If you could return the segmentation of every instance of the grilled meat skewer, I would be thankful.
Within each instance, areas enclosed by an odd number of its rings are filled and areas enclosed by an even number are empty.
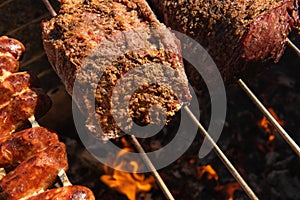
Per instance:
[[[146,125],[152,123],[166,123],[160,119],[161,113],[157,111],[151,121],[148,113],[150,105],[157,104],[164,109],[163,115],[167,116],[167,120],[179,110],[184,102],[190,101],[190,94],[181,56],[179,42],[171,32],[162,24],[158,21],[146,2],[142,0],[129,1],[125,0],[115,1],[111,0],[105,1],[61,0],[61,8],[57,16],[42,23],[44,47],[50,62],[64,83],[68,92],[72,95],[75,79],[83,86],[79,90],[79,95],[73,96],[83,113],[88,115],[86,125],[100,140],[106,140],[124,135],[123,131],[130,132],[133,125],[127,115],[128,111],[133,120],[140,125]],[[126,125],[122,131],[115,120],[112,112],[113,102],[123,103],[129,100],[129,112],[127,108],[117,109],[116,114]],[[113,99],[113,91],[119,79],[124,78],[125,73],[135,72],[132,76],[126,77],[127,82],[123,84],[122,88]],[[84,87],[90,84],[96,91],[92,97],[96,99],[94,106]],[[172,83],[173,89],[162,86],[158,80],[167,80],[168,83]],[[94,126],[99,121],[103,133],[94,130]],[[153,84],[149,83],[145,79],[155,77],[157,82]],[[142,83],[137,89],[134,82]],[[134,94],[125,92],[133,90]],[[96,111],[96,120],[94,115]]]
[[[23,55],[25,48],[23,44],[19,41],[15,39],[7,37],[8,36],[1,36],[0,39],[0,49],[1,51],[10,53],[16,60],[20,60]],[[10,71],[12,72],[16,72],[19,70],[13,70],[15,71]]]
[[[5,138],[0,138],[0,167],[7,169],[13,168],[28,158],[32,156],[42,150],[50,146],[59,142],[57,134],[48,130],[48,129],[41,127],[34,127],[36,128],[31,128],[20,131],[9,136]]]
[[[287,37],[291,30],[297,26],[298,16],[298,0],[243,0],[235,1],[227,0],[223,1],[213,0],[186,1],[176,0],[148,0],[155,12],[164,23],[173,29],[188,35],[198,41],[203,47],[207,49],[220,71],[225,82],[228,83],[235,81],[239,78],[247,77],[255,74],[266,66],[278,61],[284,52]]]
[[[7,36],[1,36],[0,39],[0,69],[3,69],[9,72],[17,72],[19,69],[19,61],[21,58],[25,50],[25,48],[23,44],[17,40],[12,38],[8,38]]]
[[[63,187],[54,189],[48,190],[35,196],[33,196],[27,199],[28,200],[51,200],[55,199],[64,200],[95,200],[95,198],[93,194],[88,188],[81,186],[67,186]]]
[[[37,153],[25,160],[12,171],[7,174],[0,182],[0,199],[13,200],[18,200],[22,198],[31,196],[40,191],[49,188],[53,184],[56,179],[58,172],[62,169],[67,170],[68,166],[67,158],[66,149],[64,144],[60,142],[53,145],[44,150]]]
[[[28,118],[34,115],[38,117],[42,115],[51,108],[51,100],[38,86],[35,82],[35,79],[31,75],[26,72],[17,72],[19,68],[19,60],[22,56],[25,50],[25,49],[22,43],[14,39],[3,36],[0,39],[0,112],[0,138],[7,136],[19,128],[20,128],[26,123]]]
[[[25,50],[22,43],[14,39],[3,36],[0,39],[0,121],[0,167],[11,170],[0,182],[0,199],[13,199],[18,200],[29,197],[49,188],[55,181],[59,171],[68,169],[68,165],[65,145],[58,140],[57,134],[45,128],[39,126],[20,131],[11,135],[15,130],[22,127],[29,117],[43,115],[50,107],[50,99],[38,86],[35,79],[26,72],[18,72],[19,66],[19,60],[22,56]],[[89,189],[79,186],[75,186],[62,189],[53,190],[46,193],[38,198],[54,198],[54,196],[69,199],[95,199],[92,193]]]

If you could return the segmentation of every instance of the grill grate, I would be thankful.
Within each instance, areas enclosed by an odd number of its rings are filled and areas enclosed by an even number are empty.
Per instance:
[[[35,46],[30,44],[37,41],[33,41],[32,37],[29,37],[24,40],[28,42],[24,45],[28,47],[30,54],[26,57],[21,65],[22,69],[26,70],[29,69],[39,76],[43,77],[42,85],[47,90],[51,97],[51,93],[56,94],[55,91],[59,89],[59,98],[70,100],[62,89],[62,85],[50,66],[47,62],[47,59],[43,50],[41,44]],[[41,16],[37,16],[26,23],[10,30],[2,30],[1,35],[8,35],[13,37],[22,35],[25,29],[32,26],[38,27],[41,19],[48,17],[49,15],[45,9]],[[55,123],[51,124],[54,130],[59,130],[58,132],[66,132],[68,126],[72,126],[72,123],[68,122],[67,125],[65,122],[71,118],[66,117],[66,119],[61,121],[63,122],[60,126]],[[6,0],[0,4],[0,10],[2,14],[5,7],[12,5],[18,6],[19,0]],[[294,47],[289,39],[288,43],[299,55],[299,50],[295,45]],[[51,119],[48,114],[48,119],[47,117],[41,120],[43,123],[48,124],[49,122],[49,118]],[[56,116],[60,112],[52,112],[52,115]],[[39,69],[35,66],[42,65],[42,68]],[[22,39],[19,39],[21,37],[15,37],[18,39],[22,41]],[[75,132],[75,129],[74,129],[69,132]],[[299,153],[299,146],[297,151],[295,151]],[[34,2],[30,0],[34,5]],[[40,39],[40,36],[36,37]],[[52,79],[54,81],[48,81]],[[64,129],[60,131],[59,129]],[[296,147],[292,149],[297,149]],[[17,13],[14,14],[17,16]],[[38,30],[38,28],[35,29]],[[64,116],[64,114],[61,115]]]

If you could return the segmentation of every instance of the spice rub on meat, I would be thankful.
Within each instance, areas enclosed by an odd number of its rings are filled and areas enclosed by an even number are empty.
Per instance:
[[[182,103],[190,101],[190,94],[181,56],[179,42],[167,28],[157,20],[145,0],[121,0],[117,1],[109,0],[61,0],[61,8],[57,16],[42,23],[44,47],[50,62],[65,84],[67,91],[73,95],[73,86],[75,81],[82,85],[92,83],[95,90],[95,105],[89,98],[85,89],[81,88],[78,95],[73,97],[83,112],[88,114],[86,123],[90,130],[95,133],[98,138],[105,140],[118,137],[124,134],[124,131],[130,131],[133,125],[131,118],[139,125],[145,125],[151,123],[161,123],[159,116],[164,115],[168,118],[162,122],[167,122],[181,107]],[[122,131],[114,118],[112,108],[115,102],[121,104],[129,101],[129,109],[123,108],[115,110],[116,114],[124,123]],[[157,104],[164,110],[155,112],[153,119],[150,120],[149,109],[153,104]],[[123,79],[127,81],[115,95],[113,92],[118,80]],[[103,132],[94,131],[95,120],[99,123]],[[170,87],[159,82],[170,83]],[[95,111],[96,119],[92,116]],[[131,73],[131,77],[125,75]],[[130,95],[128,91],[134,91]],[[131,119],[127,118],[129,113]]]
[[[285,49],[285,42],[289,33],[297,25],[298,15],[298,1],[294,0],[224,0],[226,1],[215,0],[148,0],[156,13],[165,24],[173,29],[188,35],[198,41],[203,47],[207,49],[220,71],[225,82],[228,83],[235,81],[236,79],[254,75],[265,67],[279,60]]]

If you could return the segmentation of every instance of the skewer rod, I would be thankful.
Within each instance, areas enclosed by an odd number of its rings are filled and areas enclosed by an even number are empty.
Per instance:
[[[65,186],[70,186],[72,185],[67,176],[66,171],[65,173],[64,169],[61,169],[58,173],[58,177],[59,177],[64,187]],[[37,127],[39,127],[39,125],[37,121],[35,120],[35,116],[33,115],[27,120],[31,123],[32,127],[32,128]],[[1,175],[3,178],[3,169],[5,173],[5,170],[2,168],[0,168],[0,181],[1,179]],[[4,175],[5,177],[5,174]]]
[[[300,51],[298,47],[288,38],[286,39],[288,40],[286,40],[288,44],[298,55],[300,58]]]
[[[60,179],[64,187],[67,186],[72,186],[72,185],[67,176],[65,171],[63,170],[65,169],[61,169],[58,174],[58,176]]]
[[[142,158],[146,165],[152,173],[153,174],[156,181],[163,192],[165,196],[168,200],[174,200],[174,198],[168,188],[164,182],[156,169],[149,158],[146,154],[144,150],[141,145],[137,139],[134,135],[131,135],[131,141],[132,143],[140,154],[141,158]]]
[[[55,10],[54,10],[52,6],[48,0],[42,0],[48,10],[52,17],[55,17],[57,14]]]
[[[34,115],[33,115],[29,118],[28,119],[28,120],[31,124],[32,128],[37,127],[39,127],[39,125],[37,121],[36,120]]]
[[[193,120],[198,126],[202,132],[209,140],[212,143],[217,154],[232,174],[235,177],[247,194],[251,199],[258,199],[254,193],[251,189],[239,174],[237,171],[227,158],[219,148],[203,127],[198,121],[186,105],[184,108],[190,115],[190,116]],[[168,188],[165,184],[161,177],[154,166],[135,136],[131,134],[131,139],[132,143],[140,154],[143,160],[149,169],[150,169],[154,176],[160,188],[161,188],[167,199],[171,200],[175,200]],[[44,3],[52,16],[56,16],[57,14],[51,5],[48,0],[43,0]]]
[[[244,180],[239,173],[231,163],[226,156],[222,151],[211,137],[209,134],[187,106],[184,106],[183,108],[188,114],[194,123],[198,126],[204,137],[206,137],[210,142],[213,146],[216,153],[221,160],[233,176],[238,182],[249,197],[250,199],[254,200],[258,200],[258,198],[252,190]]]
[[[271,114],[265,107],[258,99],[248,87],[241,79],[239,79],[239,83],[242,88],[261,111],[272,124],[277,130],[280,134],[291,147],[300,158],[300,149],[298,145],[295,142],[289,135],[276,120]]]
[[[161,177],[157,171],[142,147],[138,141],[135,136],[131,135],[131,139],[132,143],[135,147],[137,149],[146,165],[151,171],[159,186],[162,190],[168,200],[175,200],[168,188],[165,184]],[[43,0],[44,3],[50,13],[54,18],[57,14],[53,8],[48,0]]]

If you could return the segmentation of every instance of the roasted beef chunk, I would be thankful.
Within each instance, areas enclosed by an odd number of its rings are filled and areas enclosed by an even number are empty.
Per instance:
[[[140,125],[146,125],[150,123],[166,123],[181,107],[182,103],[190,101],[187,79],[184,70],[180,49],[179,42],[171,32],[162,24],[158,21],[146,2],[142,0],[129,1],[125,0],[116,1],[110,0],[61,0],[61,8],[57,16],[43,23],[43,39],[45,50],[52,65],[65,84],[67,90],[73,97],[83,112],[88,115],[87,126],[98,138],[105,140],[118,137],[131,130],[133,126],[133,121]],[[150,120],[149,109],[153,104],[157,104],[163,109],[156,109]],[[86,89],[90,83],[95,92],[92,96],[87,95]],[[120,83],[121,87],[116,93],[114,89],[120,79],[125,80]],[[103,132],[101,133],[95,129],[95,123],[99,123]],[[84,87],[76,88],[76,96],[73,90],[74,82]],[[113,107],[117,104],[126,104],[126,107],[117,107],[114,111]],[[119,121],[114,119],[118,115]],[[168,117],[162,120],[163,115]]]
[[[240,0],[236,1],[228,0],[223,1],[217,0],[201,0],[197,1],[177,0],[148,0],[156,13],[165,24],[173,29],[188,35],[198,41],[209,53],[218,67],[226,83],[232,83],[235,79],[254,75],[265,67],[279,60],[285,49],[285,42],[290,31],[297,25],[298,15],[298,1],[294,0]]]

